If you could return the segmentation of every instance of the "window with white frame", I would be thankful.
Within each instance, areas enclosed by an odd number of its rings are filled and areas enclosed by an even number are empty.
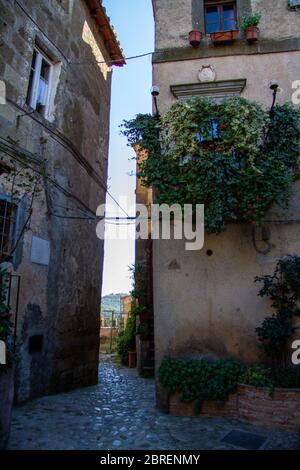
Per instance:
[[[48,57],[40,49],[36,48],[34,49],[29,80],[29,84],[27,98],[27,104],[33,109],[40,113],[42,116],[47,117],[49,113],[50,95],[52,83],[53,65]]]

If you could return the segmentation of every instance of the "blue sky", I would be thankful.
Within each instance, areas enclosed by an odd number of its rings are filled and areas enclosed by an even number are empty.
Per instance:
[[[151,56],[130,60],[125,67],[114,67],[113,75],[111,117],[109,168],[109,178],[108,182],[109,190],[115,197],[128,197],[129,201],[127,209],[131,209],[129,215],[134,215],[134,203],[135,177],[130,175],[135,169],[134,152],[127,145],[126,139],[120,135],[119,126],[124,119],[130,119],[139,113],[151,112],[152,106],[150,90],[152,82],[152,75]],[[154,26],[151,0],[104,0],[103,3],[114,27],[126,57],[153,51],[154,45]],[[132,286],[128,267],[134,264],[134,239],[129,240],[105,240],[105,249],[104,272],[102,295],[121,292],[128,292]],[[113,230],[113,226],[107,225],[106,230]],[[112,208],[108,207],[108,212],[115,214]],[[109,196],[106,203],[113,204]]]

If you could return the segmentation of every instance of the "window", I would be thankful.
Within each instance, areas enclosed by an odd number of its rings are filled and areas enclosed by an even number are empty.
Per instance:
[[[39,49],[35,48],[33,53],[33,57],[32,61],[30,74],[28,91],[27,98],[27,104],[32,108],[38,112],[45,117],[47,117],[49,110],[50,90],[52,75],[52,64],[50,60]]]
[[[16,215],[16,206],[5,199],[0,199],[0,257],[1,261],[7,261],[11,259],[11,255],[13,246],[15,229]]]
[[[222,139],[222,133],[218,119],[212,119],[210,123],[210,128],[208,132],[204,129],[202,129],[197,133],[195,137],[198,142],[202,142],[209,141],[218,140]]]
[[[206,33],[211,33],[221,31],[227,31],[236,29],[236,4],[231,2],[214,4],[208,0],[205,5],[205,17]]]

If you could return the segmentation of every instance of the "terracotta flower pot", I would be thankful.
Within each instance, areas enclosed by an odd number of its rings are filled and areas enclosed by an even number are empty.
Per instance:
[[[250,26],[250,28],[249,26],[245,32],[246,38],[246,40],[250,43],[252,43],[257,41],[259,37],[259,28],[256,26]]]
[[[229,31],[223,31],[211,33],[210,37],[211,37],[212,42],[215,44],[222,44],[231,43],[237,39],[238,33],[240,31],[236,30],[231,30]]]
[[[128,356],[128,364],[129,368],[134,368],[136,367],[137,359],[137,355],[136,351],[129,351]]]
[[[192,47],[199,47],[201,41],[203,36],[202,32],[198,30],[193,30],[189,32],[189,42]]]

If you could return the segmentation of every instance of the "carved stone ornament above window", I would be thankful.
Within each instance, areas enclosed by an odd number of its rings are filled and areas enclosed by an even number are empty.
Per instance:
[[[170,86],[172,94],[178,99],[188,99],[199,96],[213,98],[218,102],[222,102],[226,98],[234,96],[240,96],[245,87],[247,80],[245,79],[235,79],[231,80],[226,80],[210,82],[200,82],[188,84],[172,85]]]
[[[216,73],[214,69],[209,65],[207,66],[202,66],[198,74],[199,81],[202,82],[211,82],[216,80]]]

